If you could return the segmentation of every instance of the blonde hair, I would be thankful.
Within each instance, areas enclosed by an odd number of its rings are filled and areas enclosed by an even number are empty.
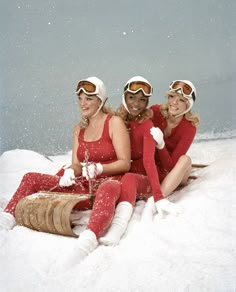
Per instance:
[[[85,116],[82,116],[79,122],[79,125],[81,129],[84,129],[88,127],[89,123],[89,118]],[[113,109],[109,106],[103,106],[101,110],[102,112],[106,114],[110,114],[114,115],[115,113]]]
[[[190,110],[190,111],[184,114],[184,116],[186,119],[186,120],[190,121],[193,125],[197,127],[200,123],[200,119],[199,115],[195,113]],[[166,119],[168,116],[168,104],[166,103],[162,104],[161,103],[160,108],[161,113]],[[173,94],[175,96],[179,96],[183,97],[183,95],[175,92],[167,91],[166,96],[167,97],[171,94]]]

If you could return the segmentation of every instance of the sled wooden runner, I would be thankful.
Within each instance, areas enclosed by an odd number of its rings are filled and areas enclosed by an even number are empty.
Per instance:
[[[192,168],[204,168],[210,165],[206,164],[198,164],[194,163],[193,165],[192,163]]]
[[[195,180],[199,177],[193,174],[194,170],[201,168],[204,168],[210,165],[204,164],[192,164],[192,175],[191,173],[189,177],[186,185],[179,185],[176,189],[176,191],[178,191],[182,189],[189,183],[190,183],[191,180]]]
[[[192,164],[192,171],[200,168],[204,168],[210,165],[204,164]],[[189,177],[189,179],[197,179],[197,176],[193,174],[192,173]]]
[[[80,202],[86,200],[92,200],[94,196],[89,194],[74,194],[54,192],[40,192],[21,199],[18,203],[16,207],[15,215],[16,223],[34,230],[50,233],[74,237],[78,237],[78,235],[74,233],[73,228],[70,217],[73,210],[76,205]]]

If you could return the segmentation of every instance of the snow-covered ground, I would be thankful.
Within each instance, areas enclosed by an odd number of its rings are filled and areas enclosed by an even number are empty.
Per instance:
[[[76,239],[52,234],[42,233],[18,226],[10,231],[0,231],[0,292],[26,292],[62,291],[79,292],[85,291],[118,292],[146,292],[159,291],[163,292],[182,291],[187,292],[222,291],[231,292],[236,291],[236,156],[236,138],[215,141],[194,143],[189,153],[195,163],[209,164],[207,168],[199,169],[194,173],[198,178],[172,196],[171,200],[181,207],[184,211],[177,217],[167,216],[161,220],[157,220],[157,215],[152,222],[142,222],[141,218],[144,205],[143,201],[138,201],[126,233],[117,247],[100,246],[82,262],[63,273],[57,270],[55,263],[59,259],[67,256],[67,252],[72,248]],[[70,153],[65,155],[45,157],[37,153],[26,150],[14,150],[3,153],[0,157],[0,209],[3,209],[17,187],[24,173],[34,171],[54,174],[64,164],[70,161]],[[85,211],[84,216],[89,216]]]

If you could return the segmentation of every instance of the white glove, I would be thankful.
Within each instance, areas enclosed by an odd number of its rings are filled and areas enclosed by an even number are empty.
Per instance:
[[[163,138],[163,134],[161,130],[157,127],[152,127],[150,130],[150,134],[152,135],[154,140],[157,142],[157,146],[155,146],[159,149],[163,149],[165,145],[165,143]]]
[[[155,203],[156,209],[158,213],[159,218],[163,218],[164,214],[165,213],[169,213],[171,215],[177,216],[182,212],[180,208],[173,203],[166,199],[162,199],[156,202]]]
[[[16,224],[16,223],[15,219],[13,215],[7,212],[1,212],[0,215],[0,230],[9,230],[13,228]]]
[[[59,184],[60,187],[67,187],[73,185],[75,182],[75,177],[74,170],[70,168],[66,169],[63,175],[60,179]]]
[[[88,181],[88,179],[92,179],[96,177],[98,175],[102,174],[103,170],[103,167],[101,163],[81,163],[82,167],[82,176],[86,178]]]

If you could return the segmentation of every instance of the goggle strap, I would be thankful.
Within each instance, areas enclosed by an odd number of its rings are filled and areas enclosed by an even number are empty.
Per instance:
[[[125,108],[126,109],[129,114],[130,112],[128,109],[125,98],[125,94],[123,94],[122,97],[122,103]]]
[[[187,98],[189,102],[189,106],[184,112],[179,114],[180,115],[174,116],[177,117],[182,116],[183,115],[190,111],[193,106],[193,102],[194,102],[192,98],[190,97],[191,98]]]

